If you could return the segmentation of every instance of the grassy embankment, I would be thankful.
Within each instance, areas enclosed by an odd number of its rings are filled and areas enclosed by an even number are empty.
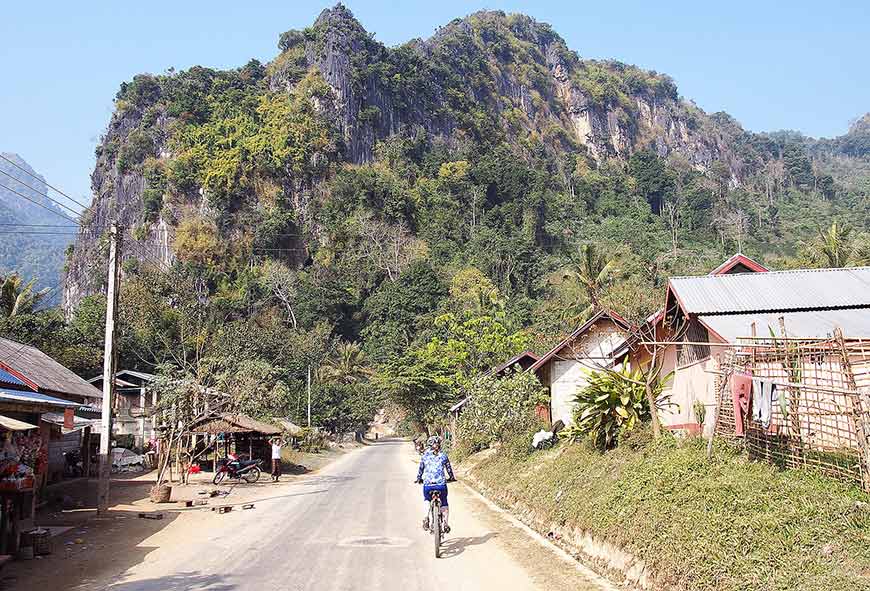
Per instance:
[[[486,489],[486,493],[505,506],[516,504],[533,508],[540,520],[580,528],[599,540],[613,543],[647,563],[654,587],[662,589],[737,591],[811,591],[870,590],[870,495],[824,477],[800,471],[783,471],[762,463],[749,462],[734,450],[719,445],[710,461],[706,458],[703,443],[695,439],[678,444],[672,438],[654,444],[642,431],[616,449],[603,454],[583,444],[567,445],[528,455],[509,444],[473,467],[470,472]]]

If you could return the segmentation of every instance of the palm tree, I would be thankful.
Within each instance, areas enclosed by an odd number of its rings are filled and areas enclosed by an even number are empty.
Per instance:
[[[856,253],[856,245],[852,237],[852,228],[847,225],[841,225],[834,221],[828,229],[818,228],[817,235],[812,241],[805,245],[806,254],[813,264],[833,268],[840,268],[845,267],[851,263],[853,257]]]
[[[4,277],[0,277],[0,310],[4,317],[9,317],[31,313],[47,295],[50,290],[46,289],[34,292],[35,278],[23,285],[23,279],[15,272]]]
[[[340,342],[337,347],[332,357],[321,369],[321,376],[324,380],[348,384],[358,383],[367,380],[372,374],[372,370],[368,367],[365,355],[358,343]]]
[[[582,244],[579,250],[579,259],[574,261],[571,267],[564,274],[565,278],[571,278],[577,281],[583,289],[589,300],[591,309],[596,310],[601,307],[600,297],[602,292],[612,280],[616,271],[615,262],[599,251],[595,244]]]

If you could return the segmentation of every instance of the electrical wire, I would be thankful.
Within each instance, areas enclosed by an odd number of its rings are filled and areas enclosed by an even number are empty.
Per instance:
[[[76,236],[80,234],[77,232],[63,232],[41,231],[10,231],[0,230],[0,235],[16,234],[19,235],[46,236],[52,235],[53,236]]]
[[[22,343],[17,349],[0,360],[0,364],[7,365],[19,357],[27,347],[32,347],[32,344]],[[62,278],[61,281],[45,292],[41,299],[45,300],[49,300],[51,296],[64,286],[64,282]],[[95,263],[95,260],[93,257],[89,262],[90,266]],[[98,247],[95,253],[100,254],[102,247]]]
[[[44,204],[40,203],[13,189],[0,183],[0,188],[6,189],[32,203],[47,210],[56,215],[76,224],[78,226],[80,225],[79,221],[71,218],[51,208]]]
[[[47,192],[43,193],[38,189],[22,181],[16,177],[0,169],[0,173],[8,177],[38,194],[44,196],[44,197],[60,207],[65,209],[73,214],[73,215],[80,216],[80,212],[77,211],[48,196]]]
[[[12,160],[0,153],[0,157],[28,175],[38,180],[43,183],[48,187],[80,206],[85,210],[91,209],[91,208],[74,199],[59,189],[48,183],[42,178],[22,167]]]
[[[76,227],[68,224],[38,224],[16,223],[0,223],[0,227],[22,227],[45,228],[69,228],[73,229]]]

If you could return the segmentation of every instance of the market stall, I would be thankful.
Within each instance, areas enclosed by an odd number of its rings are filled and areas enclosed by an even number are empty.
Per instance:
[[[36,502],[36,497],[47,475],[50,425],[40,420],[44,413],[61,411],[72,419],[73,413],[78,404],[36,392],[20,389],[0,388],[0,554],[15,553],[18,549],[20,533],[32,519]]]

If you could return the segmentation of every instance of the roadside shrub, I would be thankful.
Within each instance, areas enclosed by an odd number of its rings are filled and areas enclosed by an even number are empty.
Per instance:
[[[456,453],[470,455],[518,433],[527,431],[530,425],[529,417],[534,418],[534,409],[537,404],[546,402],[546,392],[533,374],[509,370],[505,377],[483,376],[476,379],[466,391],[470,398],[458,420]],[[527,444],[532,440],[529,436]]]

